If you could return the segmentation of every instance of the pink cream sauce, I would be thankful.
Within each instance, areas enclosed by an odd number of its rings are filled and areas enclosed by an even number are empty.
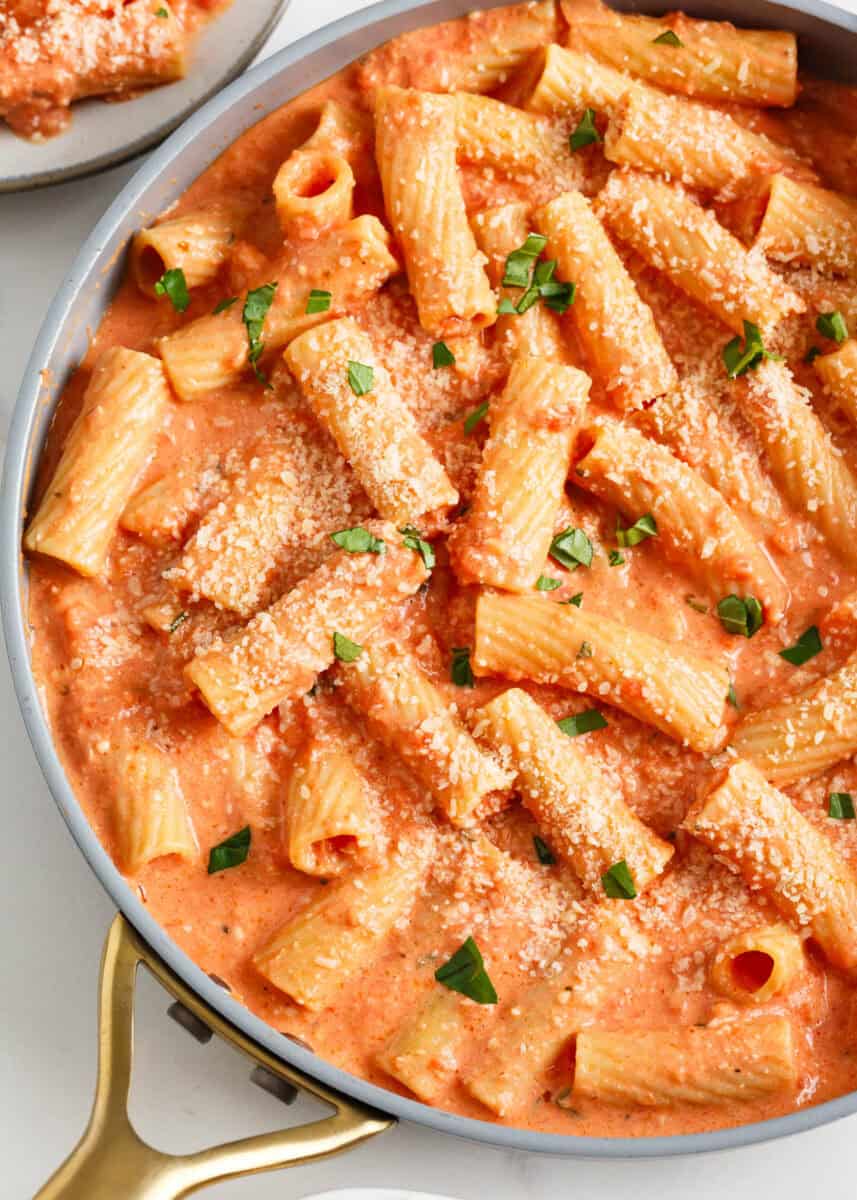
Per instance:
[[[102,761],[111,736],[127,727],[173,752],[202,852],[193,865],[171,857],[152,862],[128,882],[180,947],[272,1027],[300,1038],[336,1065],[393,1090],[402,1090],[373,1064],[375,1055],[434,987],[434,971],[469,934],[477,939],[502,1002],[494,1009],[470,1004],[460,1065],[473,1058],[503,1012],[503,1001],[537,978],[582,917],[578,886],[568,868],[539,866],[532,851],[535,825],[518,803],[484,823],[482,831],[512,857],[499,883],[473,869],[468,840],[433,816],[430,797],[392,752],[381,747],[329,687],[278,710],[244,740],[243,754],[184,683],[181,669],[197,649],[236,620],[204,603],[186,605],[191,618],[167,638],[140,617],[146,605],[172,596],[161,575],[179,556],[179,539],[155,549],[120,530],[105,575],[91,582],[50,561],[33,562],[30,606],[35,670],[68,777],[101,842],[114,850],[110,783]],[[433,827],[439,840],[434,873],[406,926],[395,930],[368,971],[344,981],[336,1005],[313,1015],[261,979],[250,962],[253,952],[325,885],[289,867],[282,846],[281,810],[289,766],[309,723],[328,722],[333,736],[350,748],[369,785],[380,826],[378,854],[407,826]],[[742,708],[755,708],[806,686],[857,648],[853,609],[838,603],[857,590],[857,580],[771,486],[756,527],[791,590],[786,622],[749,640],[728,636],[691,576],[664,556],[656,539],[625,552],[625,565],[608,567],[616,514],[569,483],[573,515],[599,547],[591,570],[546,569],[564,583],[545,603],[583,592],[585,606],[701,654],[728,659]],[[312,132],[323,99],[366,108],[358,70],[352,67],[250,128],[187,192],[171,215],[215,204],[230,209],[243,232],[218,283],[196,291],[184,318],[123,282],[87,356],[63,393],[41,470],[42,485],[52,470],[99,353],[116,344],[154,353],[156,341],[242,288],[246,262],[275,254],[282,243],[270,192],[274,174],[286,155]],[[633,961],[612,979],[596,1021],[603,1028],[661,1028],[705,1022],[724,1008],[707,983],[707,960],[726,936],[777,919],[767,902],[680,833],[674,865],[634,903],[640,941]],[[857,1009],[852,991],[819,959],[811,958],[806,972],[760,1010],[790,1016],[800,1059],[798,1091],[757,1102],[666,1111],[627,1110],[584,1101],[567,1110],[552,1099],[571,1082],[571,1055],[564,1055],[539,1082],[531,1106],[506,1122],[553,1133],[640,1136],[705,1130],[768,1118],[857,1089]],[[282,363],[271,360],[272,391],[250,377],[195,404],[175,404],[140,487],[181,466],[190,476],[238,469],[261,438],[302,436],[308,470],[323,482],[316,540],[371,513],[368,502],[328,437],[308,420],[298,390]],[[397,385],[466,501],[471,491],[483,433],[465,438],[461,418],[502,386],[506,367],[489,334],[475,377],[430,369],[432,338],[421,330],[402,278],[355,314],[377,343]],[[607,706],[608,727],[580,739],[628,804],[662,836],[675,835],[705,767],[701,756]],[[408,601],[394,620],[451,701],[465,712],[503,689],[502,680],[480,681],[471,692],[449,682],[450,648],[472,643],[474,590],[457,586],[441,546],[429,591]],[[734,426],[745,453],[757,454],[750,431],[728,407],[720,355],[728,331],[630,256],[628,266],[653,310],[675,364]],[[473,210],[510,199],[540,203],[575,183],[592,194],[607,173],[600,147],[576,155],[561,182],[463,168],[466,199]],[[800,365],[819,309],[857,307],[857,295],[803,271],[789,274],[808,302],[808,313],[783,324],[772,347],[787,354],[800,383],[814,387],[813,372]],[[857,869],[857,824],[825,818],[827,792],[857,790],[857,769],[851,762],[790,793],[795,804]],[[788,117],[746,113],[741,118],[812,147],[823,170],[827,121],[810,107]],[[249,822],[253,849],[244,866],[208,876],[207,850]],[[820,625],[826,650],[800,670],[777,657],[811,622]],[[556,718],[592,707],[594,700],[548,687],[530,689]],[[377,178],[368,154],[358,184],[355,211],[383,212]],[[817,408],[856,467],[857,442],[815,387]],[[439,1103],[452,1112],[493,1119],[454,1081]],[[439,35],[426,29],[410,49],[430,55]],[[302,573],[300,562],[281,564],[286,587]],[[454,54],[458,23],[442,35]],[[690,594],[709,606],[704,614],[686,604]],[[594,385],[591,412],[607,405]]]

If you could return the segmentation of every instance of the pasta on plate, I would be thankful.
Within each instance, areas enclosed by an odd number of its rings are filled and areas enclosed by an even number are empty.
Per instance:
[[[231,0],[4,0],[0,10],[0,119],[17,135],[41,142],[64,131],[71,120],[71,104],[92,95],[119,100],[149,87],[171,83],[187,74],[194,34]]]
[[[857,1088],[857,176],[841,172],[842,133],[829,113],[855,111],[855,92],[799,73],[794,35],[673,16],[618,15],[594,0],[534,0],[403,35],[269,116],[229,147],[174,206],[132,239],[127,276],[57,408],[26,529],[34,666],[65,768],[93,826],[140,897],[179,945],[257,1015],[345,1069],[453,1112],[557,1133],[641,1136],[712,1129],[774,1116]]]

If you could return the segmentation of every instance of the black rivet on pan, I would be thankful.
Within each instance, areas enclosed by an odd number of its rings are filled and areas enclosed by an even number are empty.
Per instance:
[[[272,1095],[287,1105],[292,1104],[297,1097],[299,1091],[292,1084],[262,1065],[257,1065],[251,1075],[251,1082]]]
[[[179,1025],[194,1037],[200,1044],[206,1044],[212,1039],[212,1030],[198,1017],[190,1010],[180,1002],[176,1000],[167,1010],[169,1016]]]

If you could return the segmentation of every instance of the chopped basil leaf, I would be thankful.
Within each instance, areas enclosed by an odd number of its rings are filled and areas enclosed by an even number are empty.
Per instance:
[[[173,633],[185,622],[189,619],[190,615],[187,611],[181,611],[170,623],[168,629],[169,634]]]
[[[251,830],[249,825],[210,849],[208,865],[208,875],[240,865],[247,859],[251,842]]]
[[[530,282],[530,274],[534,263],[544,249],[547,243],[547,238],[538,234],[530,233],[521,247],[509,254],[506,260],[502,284],[504,286],[527,288]]]
[[[464,421],[464,433],[469,436],[484,419],[488,413],[489,405],[487,401],[481,404],[469,414],[467,416]]]
[[[436,557],[433,545],[422,538],[418,530],[412,526],[406,526],[398,530],[403,536],[403,544],[408,548],[420,554],[427,570],[431,571],[436,564]]]
[[[573,605],[579,608],[581,607],[584,593],[580,592],[567,599],[557,602],[560,604],[564,604]]]
[[[588,641],[583,641],[575,658],[589,658],[593,657],[593,650],[591,645]]]
[[[761,332],[755,324],[744,320],[744,335],[743,344],[740,336],[736,336],[723,348],[722,355],[728,377],[734,379],[752,369],[756,369],[765,358],[772,361],[783,361],[782,356],[766,350],[762,342]]]
[[[447,962],[437,969],[435,976],[436,981],[449,989],[460,993],[480,1004],[496,1004],[498,999],[496,991],[485,969],[483,958],[476,943],[472,937],[468,937]]]
[[[362,653],[363,647],[340,633],[334,631],[333,638],[333,649],[335,658],[346,663],[351,663],[357,660]]]
[[[432,351],[432,360],[434,369],[454,365],[456,360],[454,355],[445,342],[438,341],[433,344]]]
[[[452,651],[451,669],[450,673],[452,682],[461,687],[473,688],[475,682],[470,663],[470,647],[454,647]]]
[[[593,547],[591,541],[582,529],[572,527],[568,527],[553,538],[549,550],[549,556],[569,570],[574,570],[580,565],[590,568],[593,557]]]
[[[828,806],[828,816],[832,818],[843,820],[851,820],[855,819],[855,812],[852,795],[846,792],[829,793]]]
[[[384,540],[374,537],[366,528],[360,526],[333,532],[330,537],[333,542],[348,553],[371,553],[382,554],[386,553],[386,546]]]
[[[804,358],[804,362],[808,364],[812,364],[816,358],[822,354],[822,350],[816,345],[812,345],[807,352]]]
[[[562,315],[574,303],[576,294],[576,285],[572,283],[565,283],[553,280],[539,287],[539,291],[541,298],[547,307]]]
[[[330,309],[332,300],[332,293],[325,290],[312,289],[310,293],[306,304],[305,311],[306,315],[311,315],[325,312]]]
[[[624,564],[626,560],[622,554],[617,549],[613,549],[609,551],[608,562],[611,567]]]
[[[624,859],[611,866],[607,872],[602,875],[602,885],[607,896],[611,898],[622,899],[633,899],[637,897],[637,892],[634,880],[626,861]]]
[[[658,531],[655,519],[651,514],[644,514],[631,526],[624,529],[621,523],[621,518],[617,517],[616,534],[616,539],[619,546],[625,548],[633,547],[649,537],[657,536]]]
[[[167,295],[175,311],[183,314],[190,305],[190,298],[185,276],[182,268],[175,268],[165,271],[155,284],[154,289],[155,293],[160,296]]]
[[[535,589],[541,591],[551,591],[560,587],[562,581],[558,579],[544,575],[540,575],[535,585]]]
[[[653,40],[653,44],[661,44],[681,48],[684,44],[673,30],[666,30]]]
[[[273,282],[248,291],[242,313],[242,318],[246,328],[249,346],[249,361],[258,380],[267,385],[267,379],[256,365],[264,350],[264,344],[261,339],[263,324],[274,298],[278,283]]]
[[[533,840],[535,851],[539,862],[544,865],[554,865],[556,860],[550,848],[544,840],[537,835],[534,835]]]
[[[779,656],[794,666],[801,666],[822,651],[823,647],[818,628],[814,625],[808,628],[797,640],[794,645],[779,652]]]
[[[596,114],[594,108],[586,108],[577,126],[570,136],[569,141],[570,151],[574,152],[588,145],[604,141],[596,127],[594,121]]]
[[[169,14],[166,8],[160,7],[156,10],[155,15],[157,18],[164,19],[168,18]]]
[[[763,624],[763,615],[761,605],[754,596],[739,597],[734,593],[718,601],[717,614],[724,629],[729,633],[750,638],[756,634]]]
[[[212,313],[212,315],[218,315],[232,307],[237,302],[238,298],[236,295],[222,300],[217,304]]]
[[[843,315],[839,310],[820,314],[816,321],[816,328],[819,333],[839,344],[845,341],[848,336],[848,329]]]
[[[500,299],[497,311],[499,315],[517,315],[517,310],[515,306],[509,298],[504,297]]]
[[[362,396],[371,392],[374,384],[374,371],[372,366],[348,360],[348,382],[353,393],[357,396]]]
[[[560,730],[568,736],[572,737],[604,728],[609,724],[599,710],[594,708],[559,720],[557,724]]]
[[[706,614],[708,611],[708,606],[705,602],[700,600],[693,595],[691,593],[685,597],[686,604],[698,613]]]
[[[735,689],[734,684],[731,680],[727,694],[727,700],[736,710],[740,710],[740,704]]]

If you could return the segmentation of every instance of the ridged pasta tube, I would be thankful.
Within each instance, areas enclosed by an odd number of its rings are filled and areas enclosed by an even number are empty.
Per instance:
[[[773,924],[743,931],[724,942],[718,947],[709,964],[709,981],[719,993],[741,1004],[761,1004],[786,989],[795,977],[806,966],[802,939],[784,924]]]
[[[532,357],[520,357],[514,361],[503,393],[490,404],[490,429],[470,509],[464,518],[455,525],[449,543],[452,566],[461,582],[477,582],[513,591],[531,591],[543,569],[553,535],[556,515],[563,497],[574,435],[588,397],[590,379],[582,371]]]
[[[590,614],[572,605],[558,605],[546,600],[484,592],[477,601],[475,645],[471,663],[477,675],[500,675],[513,680],[529,679],[592,694],[706,754],[720,747],[727,733],[722,723],[729,682],[726,666],[691,654],[650,635],[597,614]]]
[[[312,737],[299,755],[292,768],[285,796],[283,815],[284,846],[290,862],[299,870],[311,875],[333,877],[341,874],[352,866],[355,859],[372,846],[374,830],[363,781],[350,755],[346,751]]]
[[[174,854],[191,861],[198,857],[198,848],[176,767],[166,753],[145,742],[124,737],[108,760],[113,804],[113,819],[118,848],[118,857],[124,871],[134,876],[149,862],[166,855]]]
[[[750,888],[764,893],[786,919],[799,928],[807,928],[832,964],[850,973],[857,969],[857,880],[832,843],[803,816],[788,797],[767,782],[760,770],[749,762],[738,760],[722,773],[690,808],[682,827],[738,872]]]
[[[812,265],[821,271],[857,280],[857,199],[778,174],[772,179],[764,214],[753,244],[769,257],[781,262]]]

